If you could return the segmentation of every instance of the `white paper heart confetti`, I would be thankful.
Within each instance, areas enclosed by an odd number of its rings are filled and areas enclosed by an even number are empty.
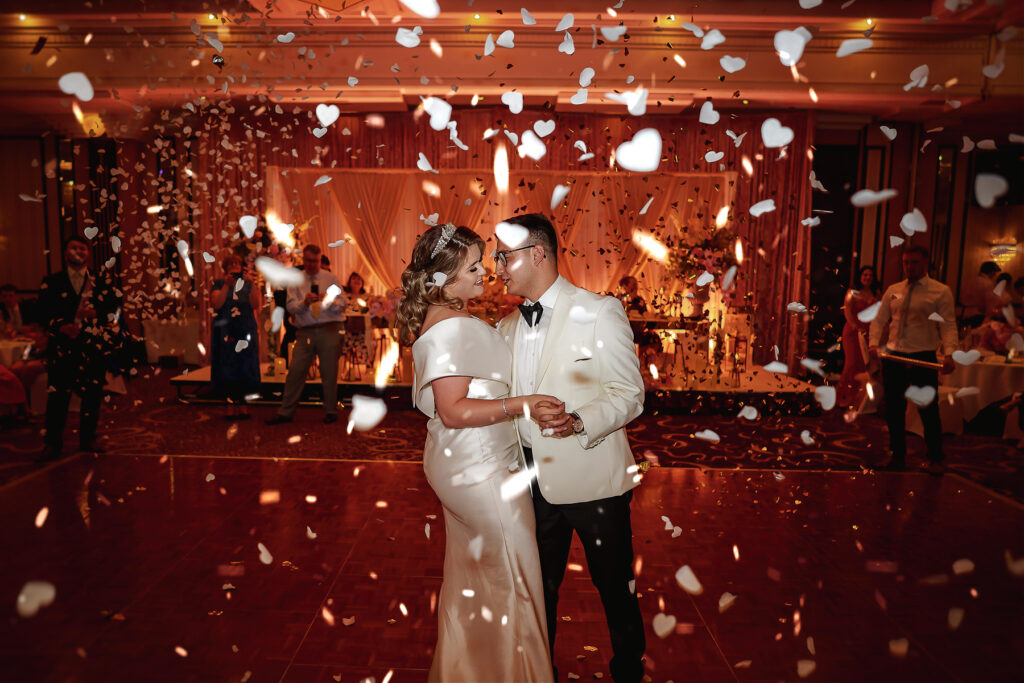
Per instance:
[[[725,72],[730,73],[735,73],[745,68],[747,62],[743,59],[738,57],[734,57],[726,55],[720,59],[720,65]]]
[[[536,20],[525,7],[521,9],[521,13],[522,21],[524,25],[536,25]]]
[[[617,41],[620,37],[626,33],[627,29],[624,25],[621,24],[613,27],[601,27],[600,32],[606,41],[611,42]]]
[[[272,286],[282,288],[301,285],[307,280],[302,272],[295,268],[283,264],[269,257],[261,256],[256,259],[255,265],[257,269]]]
[[[260,542],[257,546],[259,553],[259,559],[261,563],[268,565],[272,564],[273,560],[273,556],[264,544]]]
[[[534,122],[533,127],[535,133],[542,138],[554,132],[556,125],[555,120],[548,120],[546,121],[541,120]]]
[[[758,410],[754,407],[749,405],[745,405],[738,413],[737,417],[747,420],[751,421],[759,419],[759,414]]]
[[[751,206],[749,210],[751,216],[758,217],[765,213],[772,212],[776,210],[774,199],[767,199],[758,202]]]
[[[891,235],[889,238],[890,248],[895,248],[905,243],[905,239],[898,236]]]
[[[832,386],[821,385],[816,387],[814,391],[814,398],[821,406],[823,410],[828,411],[834,407],[836,402],[836,389]]]
[[[432,275],[432,279],[430,284],[437,287],[443,287],[447,280],[447,275],[442,272],[434,272]]]
[[[989,173],[980,173],[976,175],[975,184],[975,196],[979,205],[984,208],[990,208],[994,205],[996,200],[1006,194],[1009,188],[1007,180],[1003,177],[997,174]]]
[[[247,239],[252,239],[258,224],[258,220],[256,216],[246,215],[239,218],[239,225],[243,233]]]
[[[788,374],[788,365],[777,360],[771,362],[764,366],[762,368],[768,372],[779,374]]]
[[[885,189],[880,191],[876,191],[868,189],[862,189],[853,194],[850,199],[850,203],[854,206],[862,208],[878,204],[888,200],[894,197],[899,193],[894,189]]]
[[[539,160],[544,157],[547,151],[546,145],[540,139],[532,130],[526,130],[522,135],[522,141],[517,150],[521,157],[528,157],[535,160]]]
[[[890,127],[881,124],[880,129],[883,134],[887,138],[891,141],[895,139],[897,135],[897,131]]]
[[[662,140],[659,131],[653,128],[648,128],[638,131],[631,141],[624,142],[618,146],[615,153],[616,163],[625,169],[636,172],[651,172],[657,170],[661,159]]]
[[[840,45],[836,53],[836,58],[842,58],[869,48],[873,46],[873,41],[867,38],[845,39]]]
[[[90,240],[94,239],[99,232],[99,228],[95,226],[90,226],[85,228],[83,232],[85,237]]]
[[[696,285],[699,287],[703,287],[709,284],[714,281],[714,277],[710,272],[705,271],[700,274],[696,280]]]
[[[331,176],[325,174],[318,177],[314,184],[314,188],[332,181]]]
[[[676,617],[671,615],[666,615],[663,613],[658,613],[652,620],[653,629],[656,635],[660,638],[664,638],[673,633],[676,626]]]
[[[432,129],[436,131],[440,131],[445,130],[449,122],[452,111],[452,105],[445,101],[434,97],[430,97],[423,100],[422,105],[423,110],[430,116],[429,124]]]
[[[529,231],[523,226],[502,221],[495,226],[495,235],[502,243],[511,248],[516,248],[525,243],[529,236]]]
[[[504,30],[498,37],[495,42],[497,46],[509,49],[514,48],[514,40],[515,36],[513,30]]]
[[[574,15],[570,13],[571,14],[565,14],[556,26],[555,31],[566,31],[574,25]]]
[[[719,122],[720,118],[720,112],[715,111],[711,101],[705,101],[701,107],[699,115],[699,122],[708,125],[713,125]]]
[[[562,41],[557,48],[558,52],[570,55],[575,54],[575,45],[572,36],[569,32],[566,32],[563,37]]]
[[[861,310],[857,315],[858,320],[863,323],[869,323],[874,320],[878,313],[882,302],[879,301]]]
[[[910,385],[905,392],[905,397],[919,407],[924,407],[929,405],[936,399],[936,389],[932,386],[922,386],[924,387]]]
[[[796,65],[799,61],[807,44],[813,36],[802,26],[792,31],[783,30],[776,33],[774,39],[774,46],[779,55],[782,65],[788,67]]]
[[[521,93],[514,91],[506,91],[501,96],[501,102],[507,106],[508,106],[511,113],[516,114],[521,113],[523,106],[523,96]]]
[[[685,565],[676,571],[675,577],[678,584],[682,588],[688,593],[692,595],[699,595],[703,593],[703,588],[693,571],[689,565]]]
[[[923,214],[919,209],[915,208],[911,212],[904,214],[899,224],[901,229],[908,237],[912,237],[915,232],[925,232],[927,229],[927,223]]]
[[[70,72],[62,76],[58,81],[58,86],[62,92],[72,95],[81,101],[86,102],[92,100],[94,96],[94,90],[87,76],[81,72]]]
[[[979,350],[975,349],[972,349],[968,351],[957,350],[952,353],[952,359],[957,363],[961,365],[968,366],[979,360],[981,355]]]
[[[395,40],[400,45],[407,48],[416,48],[421,42],[422,29],[419,25],[410,30],[400,26],[396,31]]]
[[[726,40],[725,36],[717,29],[713,29],[702,36],[701,49],[704,50],[710,50],[722,43]]]
[[[794,138],[794,131],[790,128],[783,126],[779,120],[775,118],[768,118],[762,123],[761,130],[762,141],[766,147],[773,148],[782,147],[791,143]]]
[[[718,434],[712,430],[708,429],[704,429],[693,434],[694,438],[715,443],[721,442]]]
[[[800,435],[801,440],[804,444],[808,446],[813,445],[815,441],[811,434],[808,430],[803,430]]]
[[[387,412],[386,404],[382,399],[358,394],[354,394],[352,398],[352,405],[348,425],[348,430],[350,434],[353,428],[359,431],[367,431],[376,427],[385,416]]]
[[[550,203],[550,209],[553,210],[563,201],[570,191],[570,186],[558,184],[553,190]]]
[[[428,172],[439,173],[433,167],[425,155],[421,152],[418,157],[417,166],[421,171]]]
[[[437,0],[399,0],[403,5],[416,14],[423,17],[432,19],[437,17],[440,13],[440,8]]]
[[[570,97],[571,104],[578,106],[586,103],[588,98],[588,91],[584,88],[580,88],[575,94]]]
[[[315,110],[316,116],[322,127],[328,127],[337,120],[340,114],[340,108],[336,105],[318,104]]]
[[[719,612],[723,613],[729,609],[735,602],[737,596],[729,592],[724,592],[720,597],[718,602]]]
[[[51,605],[55,599],[56,593],[55,587],[52,583],[44,581],[29,581],[22,588],[17,598],[16,607],[18,614],[23,618],[30,618],[36,615],[41,608]]]

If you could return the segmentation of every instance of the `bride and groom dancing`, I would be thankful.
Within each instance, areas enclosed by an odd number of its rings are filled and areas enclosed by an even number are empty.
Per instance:
[[[624,428],[643,411],[644,389],[629,322],[620,301],[576,287],[557,274],[558,240],[552,224],[540,214],[514,216],[498,226],[495,270],[510,292],[527,300],[495,328],[468,313],[468,301],[483,294],[485,243],[474,231],[449,224],[432,228],[418,239],[401,282],[405,293],[398,310],[398,327],[404,342],[412,345],[415,368],[413,402],[428,418],[423,471],[443,506],[446,532],[444,576],[438,603],[438,638],[430,674],[430,681],[550,681],[557,677],[553,662],[558,593],[565,573],[573,532],[581,539],[591,577],[603,603],[613,649],[610,671],[615,682],[640,681],[643,675],[644,627],[636,595],[629,503],[639,479]]]

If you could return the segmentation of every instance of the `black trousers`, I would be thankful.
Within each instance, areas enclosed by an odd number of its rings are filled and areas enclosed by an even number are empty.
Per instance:
[[[941,462],[944,457],[942,450],[942,429],[938,403],[938,391],[939,379],[937,370],[913,366],[882,359],[882,369],[884,392],[885,414],[889,432],[890,448],[894,463],[904,463],[906,455],[906,440],[905,423],[906,403],[905,392],[909,386],[930,386],[936,388],[936,398],[930,405],[918,409],[924,428],[928,459],[933,462]],[[932,362],[936,362],[936,355],[934,351],[903,353],[888,352],[893,355]]]
[[[48,395],[46,413],[46,445],[59,450],[63,444],[63,437],[73,390],[81,396],[79,438],[80,446],[92,446],[96,438],[102,394],[102,381],[90,382],[76,390],[73,384],[51,374],[49,378],[53,390]]]
[[[557,621],[558,592],[566,570],[573,532],[579,536],[585,552],[589,572],[602,601],[613,650],[610,666],[611,677],[618,683],[639,683],[643,675],[642,657],[645,650],[644,624],[635,592],[630,511],[631,491],[619,496],[580,503],[552,504],[545,500],[535,485],[532,490],[544,591],[549,644],[553,662]],[[524,448],[527,464],[533,468],[532,450]]]

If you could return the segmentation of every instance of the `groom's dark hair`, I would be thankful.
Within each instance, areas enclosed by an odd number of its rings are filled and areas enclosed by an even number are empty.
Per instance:
[[[546,216],[537,213],[513,216],[504,220],[503,222],[521,226],[527,229],[529,233],[528,239],[531,243],[543,245],[546,253],[551,257],[553,262],[557,265],[558,255],[558,241],[556,232],[552,224]]]

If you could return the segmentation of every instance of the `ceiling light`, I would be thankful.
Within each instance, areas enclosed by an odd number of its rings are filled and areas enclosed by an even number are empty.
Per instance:
[[[478,13],[477,13],[473,15],[473,17],[475,20],[479,20],[481,19],[481,15]]]
[[[870,26],[873,24],[873,19],[871,18],[867,18],[866,21],[867,25]]]

